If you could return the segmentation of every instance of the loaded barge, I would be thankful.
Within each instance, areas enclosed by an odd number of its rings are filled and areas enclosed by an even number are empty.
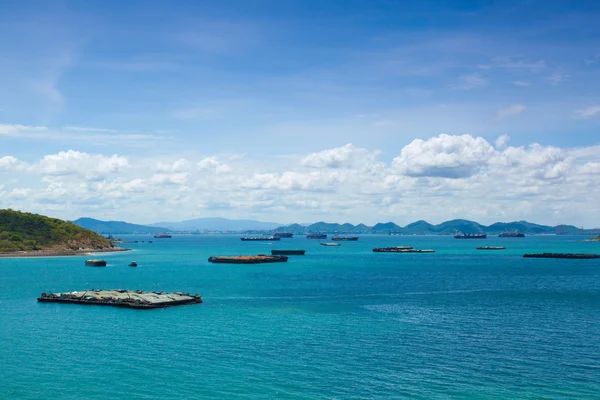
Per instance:
[[[84,291],[78,291],[59,293],[42,293],[37,299],[38,302],[65,303],[88,305],[98,305],[139,309],[148,309],[163,308],[172,306],[203,303],[201,297],[197,294],[190,294],[182,292],[174,292],[170,293],[153,291],[151,292],[146,292],[139,290],[133,290],[114,289],[110,290],[94,289]]]
[[[89,259],[85,261],[85,265],[88,266],[101,267],[105,267],[107,264],[108,263],[104,260],[98,259]]]
[[[274,249],[270,251],[272,255],[305,255],[306,250],[278,250]]]
[[[242,255],[238,256],[213,256],[209,257],[208,261],[212,263],[219,263],[242,264],[252,264],[265,263],[284,262],[288,262],[288,257],[281,255],[270,255],[260,254],[255,256],[246,256]]]
[[[549,258],[570,259],[595,259],[600,258],[600,254],[573,253],[537,253],[533,254],[524,254],[523,257],[528,258]]]
[[[476,248],[478,250],[504,250],[507,248],[503,246],[481,246]]]
[[[280,239],[280,237],[276,236],[271,236],[269,237],[244,237],[240,238],[242,242],[243,241],[279,241]]]
[[[308,233],[306,237],[308,239],[325,239],[327,238],[327,234],[317,233]]]

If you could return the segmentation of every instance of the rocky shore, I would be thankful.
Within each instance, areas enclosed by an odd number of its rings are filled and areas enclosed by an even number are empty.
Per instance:
[[[130,249],[123,248],[117,247],[112,248],[96,249],[63,250],[33,250],[27,251],[5,252],[0,252],[0,258],[18,258],[41,257],[49,257],[70,256],[89,255],[93,253],[101,253],[114,252],[129,251]]]

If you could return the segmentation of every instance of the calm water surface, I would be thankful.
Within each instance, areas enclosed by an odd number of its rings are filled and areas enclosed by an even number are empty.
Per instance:
[[[279,399],[452,398],[600,398],[600,260],[522,259],[523,252],[560,251],[600,253],[600,243],[581,243],[581,237],[536,236],[519,239],[456,240],[450,237],[362,236],[359,241],[328,248],[301,237],[272,243],[242,243],[238,237],[176,236],[169,240],[147,237],[126,237],[147,242],[128,245],[134,252],[101,255],[110,263],[107,268],[84,267],[84,257],[0,260],[0,399],[192,399],[275,398]],[[42,292],[79,290],[93,288],[120,288],[200,292],[205,304],[148,311],[38,303],[34,300]],[[305,248],[307,256],[291,257],[289,263],[258,265],[212,265],[206,259],[211,255],[267,253],[271,248]],[[373,246],[407,245],[438,250],[433,254],[373,254]],[[508,246],[506,251],[481,252],[474,249],[480,244]],[[137,260],[139,268],[126,267],[130,260]]]

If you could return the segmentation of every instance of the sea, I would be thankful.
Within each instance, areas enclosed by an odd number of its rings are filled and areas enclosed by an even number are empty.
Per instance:
[[[600,399],[600,260],[523,259],[526,252],[575,252],[600,253],[600,242],[582,242],[587,237],[569,236],[488,237],[484,240],[457,240],[450,236],[406,236],[362,235],[357,242],[342,242],[340,247],[325,247],[302,236],[275,242],[241,242],[239,236],[174,235],[172,239],[155,239],[150,236],[123,236],[132,251],[96,255],[108,261],[107,268],[85,267],[85,257],[0,259],[0,399],[88,399],[92,400],[129,399]],[[35,299],[42,293],[92,289],[116,288],[199,293],[205,301],[201,304],[151,310],[140,310],[66,304],[38,303]],[[269,253],[271,249],[306,249],[306,256],[290,256],[288,263],[249,265],[210,264],[208,256]],[[408,254],[373,253],[371,248],[405,244],[420,249],[436,249],[436,253]],[[505,245],[504,251],[477,251],[479,245]],[[133,259],[139,267],[127,267]]]

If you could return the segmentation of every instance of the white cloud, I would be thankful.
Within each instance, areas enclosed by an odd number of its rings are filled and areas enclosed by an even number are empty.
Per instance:
[[[476,73],[464,75],[459,78],[459,83],[454,84],[449,86],[452,90],[469,90],[485,86],[487,85],[487,79]]]
[[[18,137],[24,134],[32,132],[42,132],[47,130],[47,127],[43,126],[31,126],[16,124],[0,124],[0,135],[14,136]]]
[[[159,174],[155,174],[150,178],[150,183],[156,185],[167,185],[172,184],[177,185],[181,185],[186,183],[188,179],[188,172],[179,172],[181,173]]]
[[[12,156],[2,156],[4,157],[0,157],[0,171],[5,170],[7,171],[20,169],[24,167],[24,163],[22,163],[16,158]]]
[[[91,177],[98,177],[119,172],[129,167],[128,160],[124,157],[116,155],[110,156],[96,155],[92,155],[73,150],[45,156],[34,168],[45,175],[79,175]]]
[[[558,70],[556,70],[547,78],[550,83],[554,86],[558,86],[559,85],[567,80],[569,76],[561,71],[559,68]]]
[[[499,149],[505,148],[510,140],[510,136],[509,136],[505,134],[497,138],[497,139],[495,142],[495,146],[498,150]]]
[[[232,168],[228,165],[219,161],[217,157],[214,156],[205,158],[197,163],[198,170],[205,172],[211,171],[215,172],[219,174],[232,172]]]
[[[425,141],[418,138],[402,149],[400,156],[393,159],[393,166],[402,174],[415,177],[423,176],[453,178],[465,178],[474,174],[489,161],[494,154],[494,149],[484,138],[475,138],[470,135],[454,136],[443,134]]]
[[[509,117],[518,115],[522,113],[527,108],[525,105],[521,104],[513,104],[501,108],[496,111],[495,114],[495,118],[499,119],[503,119]]]
[[[172,163],[162,163],[162,162],[157,164],[157,172],[181,172],[189,170],[189,161],[183,158],[182,159],[177,160]]]
[[[580,118],[585,119],[593,117],[598,114],[600,113],[600,106],[591,106],[584,109],[575,111],[575,114]]]
[[[302,165],[311,168],[321,169],[324,168],[346,168],[350,167],[369,168],[375,166],[379,151],[372,151],[362,148],[358,148],[349,143],[341,147],[329,149],[309,154],[302,159]]]

